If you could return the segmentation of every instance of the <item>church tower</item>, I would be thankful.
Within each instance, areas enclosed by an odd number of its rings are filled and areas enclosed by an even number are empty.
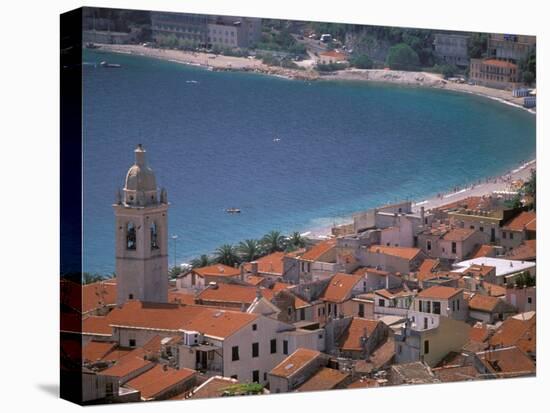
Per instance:
[[[135,163],[128,171],[122,193],[118,190],[116,202],[113,206],[116,224],[116,249],[117,305],[133,299],[150,302],[167,302],[168,288],[168,234],[167,219],[168,205],[166,191],[157,189],[155,176],[151,168],[146,164],[146,152],[140,143],[135,150]]]

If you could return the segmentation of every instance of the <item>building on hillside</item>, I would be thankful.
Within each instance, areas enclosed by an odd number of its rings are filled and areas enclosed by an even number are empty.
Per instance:
[[[135,163],[127,172],[125,183],[122,194],[119,190],[116,201],[113,205],[115,217],[115,244],[117,292],[117,304],[122,305],[128,300],[141,300],[151,302],[164,303],[168,301],[168,205],[166,190],[157,187],[155,174],[146,162],[146,152],[140,143],[135,150]]]
[[[479,294],[473,294],[475,295],[468,300],[469,318],[489,324],[493,324],[499,321],[502,321],[512,315],[516,314],[517,312],[516,308],[503,299]]]
[[[470,270],[474,265],[480,267],[494,267],[495,271],[488,273],[483,280],[493,284],[502,285],[512,285],[515,283],[515,279],[522,273],[526,271],[532,276],[536,277],[536,263],[528,261],[519,261],[501,258],[481,257],[460,262],[453,264],[453,272],[462,274]]]
[[[177,289],[187,289],[200,291],[207,287],[211,282],[220,283],[232,282],[239,279],[244,285],[245,281],[244,275],[241,271],[241,269],[232,267],[222,264],[215,264],[209,266],[191,269],[191,271],[178,275],[176,283]]]
[[[454,65],[458,67],[464,68],[469,66],[469,58],[468,47],[469,35],[445,32],[443,33],[434,33],[434,54],[440,59],[447,64]]]
[[[412,305],[417,292],[404,288],[399,288],[395,289],[382,289],[374,291],[374,316],[376,319],[389,315],[393,316],[406,317],[407,314]]]
[[[520,246],[525,241],[535,239],[536,235],[536,213],[533,211],[522,211],[522,212],[504,223],[501,229],[502,236],[501,239],[500,244],[504,247],[505,251],[510,251]]]
[[[536,286],[528,287],[518,287],[514,286],[506,289],[506,293],[505,297],[506,301],[512,305],[517,308],[518,312],[522,313],[536,310]]]
[[[358,252],[358,259],[361,265],[368,267],[372,267],[392,273],[398,273],[407,275],[417,270],[426,257],[426,254],[422,252],[419,248],[385,246],[381,245],[372,245],[366,248],[361,248]]]
[[[469,228],[456,228],[449,225],[440,225],[436,227],[431,227],[426,229],[418,235],[418,245],[426,255],[430,257],[448,261],[462,260],[471,257],[480,245],[489,242],[489,234]]]
[[[300,386],[312,376],[317,371],[328,364],[328,356],[318,351],[303,348],[299,348],[273,368],[268,374],[269,388],[272,393],[281,393],[292,392]]]
[[[319,298],[324,304],[324,308],[322,312],[320,307],[318,311],[322,314],[318,314],[319,319],[323,322],[335,318],[351,315],[353,312],[351,299],[357,294],[365,292],[363,284],[363,277],[359,275],[339,273],[336,273],[330,280],[327,286]]]
[[[345,388],[350,383],[350,375],[331,368],[321,367],[318,371],[313,374],[309,379],[296,389],[297,392],[324,391],[328,390]]]
[[[502,378],[521,377],[534,376],[536,372],[536,366],[532,359],[517,347],[508,347],[488,350],[476,353],[475,365],[486,378]]]
[[[422,291],[416,295],[413,305],[414,310],[421,313],[440,315],[457,320],[466,320],[468,315],[468,307],[463,295],[463,289],[444,286],[433,286]],[[428,320],[425,316],[422,320],[418,320],[418,322],[423,322],[424,328],[428,327]]]
[[[505,34],[490,34],[488,41],[488,55],[496,58],[518,62],[529,54],[536,46],[536,36]]]

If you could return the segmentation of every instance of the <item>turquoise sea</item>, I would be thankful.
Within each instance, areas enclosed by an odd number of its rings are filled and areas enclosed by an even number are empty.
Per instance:
[[[144,145],[159,186],[166,187],[171,205],[169,213],[170,234],[178,235],[177,261],[182,262],[202,253],[209,253],[221,244],[259,237],[273,228],[285,232],[321,227],[339,221],[357,211],[403,199],[421,200],[450,188],[502,173],[535,156],[535,116],[525,111],[478,96],[432,89],[368,83],[327,81],[304,82],[246,73],[212,72],[199,68],[141,57],[86,51],[83,82],[84,142],[84,271],[107,273],[114,271],[114,220],[112,206],[117,188],[122,187],[127,169],[133,164],[133,151],[138,142]],[[122,64],[118,69],[93,66],[102,60]],[[227,207],[239,207],[243,213],[231,215],[224,212]]]

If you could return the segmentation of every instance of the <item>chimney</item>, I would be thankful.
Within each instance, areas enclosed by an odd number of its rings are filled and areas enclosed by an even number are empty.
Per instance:
[[[253,261],[249,264],[251,264],[251,271],[252,275],[258,275],[258,263],[257,261]]]

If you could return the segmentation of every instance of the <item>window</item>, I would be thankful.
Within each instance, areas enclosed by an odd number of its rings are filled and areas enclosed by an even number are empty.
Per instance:
[[[402,347],[400,343],[398,346],[398,354],[401,354],[402,352]]]
[[[359,317],[364,317],[365,314],[364,309],[364,304],[360,303],[359,305],[358,314]]]
[[[283,340],[283,353],[284,355],[288,355],[288,342],[287,340]]]
[[[510,240],[513,240],[513,234],[514,236],[513,232],[510,232],[509,236]]]
[[[134,339],[129,339],[129,347],[135,347],[136,345],[136,340]]]
[[[305,320],[305,310],[306,309],[302,308],[300,310],[300,320]]]
[[[431,251],[431,242],[432,241],[428,240],[426,242],[426,247],[428,251]]]
[[[532,297],[527,297],[527,302],[528,304],[532,304]]]
[[[419,300],[418,303],[418,311],[421,311],[422,313],[422,308],[423,304],[422,300]]]
[[[452,310],[454,313],[455,309],[455,302],[453,299],[452,304]]]
[[[292,314],[292,307],[289,306],[287,309],[288,316],[291,316]]]
[[[426,301],[426,312],[430,313],[431,311],[431,301]]]
[[[270,339],[270,350],[271,354],[275,354],[277,351],[277,343],[276,339],[272,339],[271,341]]]
[[[153,222],[150,228],[151,244],[151,250],[154,250],[159,249],[158,238],[158,231],[156,222]]]
[[[457,311],[460,311],[460,300],[458,299],[457,298],[456,303]]]
[[[238,379],[238,375],[234,374],[236,375],[231,375],[230,378],[238,380],[236,379]]]
[[[252,357],[254,358],[259,357],[259,343],[255,342],[257,343],[252,343]]]
[[[484,232],[484,227],[479,226],[481,227],[479,228],[480,232]]]
[[[263,376],[263,380],[266,381],[267,381],[267,372],[264,372]]]
[[[454,254],[456,254],[457,248],[456,249],[457,245],[456,242],[452,242],[451,247],[451,252]]]
[[[321,308],[318,308],[318,317],[322,316],[321,315]]]
[[[367,285],[366,281],[363,281],[363,292],[367,292]]]
[[[429,340],[425,340],[424,343],[424,355],[429,354]]]
[[[505,239],[506,239],[507,234],[504,230],[502,233],[502,238]]]
[[[233,346],[232,349],[232,361],[238,361],[239,359],[239,347],[237,346]]]
[[[135,250],[136,248],[136,230],[135,225],[131,222],[130,221],[127,225],[126,232],[126,239],[127,249],[130,250]]]
[[[258,383],[259,381],[259,370],[255,370],[253,371],[252,372],[252,382],[254,382]]]
[[[384,307],[385,305],[385,301],[383,299],[379,299],[379,302],[378,303],[380,307]]]
[[[252,326],[252,330],[255,331],[257,331],[257,324],[253,324]]]
[[[439,302],[434,302],[433,305],[433,313],[436,314],[441,314],[441,303]]]
[[[337,304],[334,304],[334,316],[337,317],[338,315],[338,309]]]
[[[475,229],[475,226],[474,225],[470,225],[470,229],[473,230]]]
[[[424,317],[424,329],[427,329],[428,327],[428,318],[426,317]]]
[[[128,298],[129,300],[133,300],[134,299],[134,295],[133,294],[129,294]]]

